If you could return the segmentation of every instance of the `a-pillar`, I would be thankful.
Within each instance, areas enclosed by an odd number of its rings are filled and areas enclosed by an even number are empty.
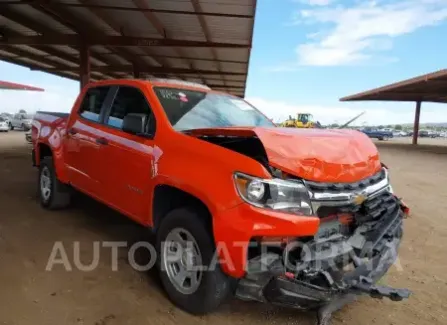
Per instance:
[[[420,120],[421,102],[422,101],[417,101],[416,104],[415,115],[413,131],[413,140],[412,142],[415,146],[418,142],[419,128]]]
[[[88,45],[83,44],[80,48],[80,84],[81,90],[89,83],[90,79],[90,50]]]

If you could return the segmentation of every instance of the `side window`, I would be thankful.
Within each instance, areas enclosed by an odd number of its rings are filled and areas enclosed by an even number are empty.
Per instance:
[[[117,128],[122,128],[123,120],[127,114],[132,113],[144,114],[148,116],[150,121],[154,120],[153,119],[152,113],[149,105],[144,95],[139,89],[132,87],[120,86],[117,94],[111,108],[109,117],[106,123],[110,126]]]
[[[79,114],[86,119],[96,122],[98,122],[100,118],[101,108],[110,88],[111,87],[102,87],[90,88],[86,93],[83,99],[80,109]]]

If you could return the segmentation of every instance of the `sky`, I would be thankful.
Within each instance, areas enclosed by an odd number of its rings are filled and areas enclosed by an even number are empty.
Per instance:
[[[363,102],[340,102],[339,98],[383,85],[441,69],[446,68],[447,44],[444,40],[447,33],[447,0],[258,0],[253,46],[250,62],[246,99],[276,122],[281,121],[299,112],[313,114],[316,120],[324,124],[333,123],[342,123],[362,112],[367,112],[354,124],[367,125],[413,123],[415,103]],[[0,79],[38,86],[46,89],[44,93],[0,91],[0,110],[12,112],[22,109],[32,112],[36,110],[69,111],[79,91],[79,84],[73,81],[13,65],[0,61]],[[447,108],[445,104],[422,103],[421,122],[447,122]]]

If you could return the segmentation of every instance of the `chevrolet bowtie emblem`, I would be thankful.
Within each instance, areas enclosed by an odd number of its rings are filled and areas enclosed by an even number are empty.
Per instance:
[[[366,195],[361,193],[362,194],[354,194],[351,199],[351,202],[356,205],[361,205],[367,198],[367,196]]]

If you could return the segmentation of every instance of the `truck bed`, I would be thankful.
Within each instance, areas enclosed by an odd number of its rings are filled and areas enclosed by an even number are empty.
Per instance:
[[[37,111],[36,114],[35,118],[39,115],[50,115],[61,118],[68,118],[70,114],[69,113],[57,112],[41,111]]]

